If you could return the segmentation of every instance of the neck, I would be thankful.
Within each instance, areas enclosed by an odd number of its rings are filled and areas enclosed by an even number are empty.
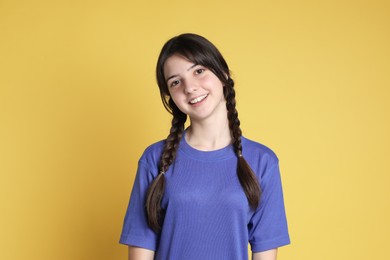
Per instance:
[[[230,145],[232,140],[229,126],[229,122],[226,116],[218,118],[214,118],[211,120],[206,120],[201,122],[191,121],[191,124],[187,130],[186,135],[186,140],[189,145],[196,149],[206,151],[210,151],[220,149]]]

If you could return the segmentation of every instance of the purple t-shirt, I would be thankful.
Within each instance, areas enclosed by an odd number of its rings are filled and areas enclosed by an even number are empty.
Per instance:
[[[253,252],[260,252],[286,245],[290,243],[285,212],[281,182],[277,157],[271,150],[263,145],[242,137],[243,155],[260,181],[262,192],[260,204],[256,210],[251,210],[244,192],[237,177],[237,158],[231,145],[215,151],[198,151],[187,144],[183,135],[177,154],[176,160],[165,174],[166,182],[166,188],[162,203],[165,214],[161,233],[157,234],[148,227],[145,209],[145,200],[147,188],[158,173],[158,165],[163,146],[163,141],[153,144],[147,148],[139,161],[138,169],[125,219],[121,236],[120,243],[149,249],[155,251],[155,259],[171,260],[248,260],[248,241]]]

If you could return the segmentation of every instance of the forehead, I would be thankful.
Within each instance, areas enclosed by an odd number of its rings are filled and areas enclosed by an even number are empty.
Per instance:
[[[166,79],[171,76],[174,75],[178,75],[185,72],[195,64],[195,63],[180,55],[176,54],[173,55],[167,59],[164,65],[164,76]]]

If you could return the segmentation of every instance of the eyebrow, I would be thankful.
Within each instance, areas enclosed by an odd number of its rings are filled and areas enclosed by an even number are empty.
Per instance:
[[[172,75],[166,79],[166,83],[167,82],[171,79],[180,75],[176,74],[174,75]],[[195,67],[196,66],[200,64],[194,64],[185,71],[188,71]]]

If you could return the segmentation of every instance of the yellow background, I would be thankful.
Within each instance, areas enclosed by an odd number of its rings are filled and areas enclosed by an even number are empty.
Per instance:
[[[119,245],[118,241],[138,159],[146,146],[165,137],[169,130],[170,116],[163,110],[154,76],[154,68],[159,51],[165,41],[181,32],[194,32],[204,35],[217,45],[230,65],[236,82],[239,114],[245,136],[266,144],[278,154],[280,160],[292,245],[280,249],[279,259],[321,260],[338,259],[390,259],[388,247],[390,228],[390,166],[390,116],[390,64],[390,7],[388,1],[371,0],[357,1],[205,1],[91,1],[80,0],[54,1],[10,1],[0,0],[0,259],[76,259],[126,259],[126,247]]]

